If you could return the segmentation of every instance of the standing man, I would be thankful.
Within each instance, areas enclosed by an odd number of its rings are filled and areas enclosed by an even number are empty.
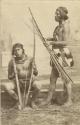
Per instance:
[[[69,26],[69,22],[67,14],[68,14],[68,11],[66,7],[59,7],[56,9],[55,16],[55,21],[59,23],[57,27],[55,29],[53,34],[53,38],[48,38],[47,41],[53,41],[48,44],[52,46],[52,52],[54,49],[56,56],[57,54],[58,60],[61,59],[62,61],[60,62],[63,67],[63,63],[66,66],[71,66],[69,67],[73,66],[73,58],[71,53],[68,49],[68,48],[65,47],[67,43],[67,41],[69,41],[70,30]],[[59,76],[59,73],[52,61],[50,61],[50,64],[52,68],[51,72],[50,81],[50,85],[47,99],[46,101],[41,104],[44,105],[51,103],[52,98],[54,98],[56,85],[57,80]],[[71,96],[71,83],[66,83],[66,82],[64,79],[62,80],[64,84],[67,89],[68,95],[68,99],[66,105],[70,105],[72,103]]]
[[[29,83],[30,83],[31,73],[33,59],[27,56],[24,51],[23,46],[21,43],[17,43],[13,45],[12,52],[12,56],[14,57],[16,68],[19,81],[19,83],[21,94],[25,93],[23,92],[25,91],[23,90],[28,91]],[[15,99],[18,100],[17,90],[16,83],[14,68],[13,60],[11,59],[8,66],[8,79],[12,81],[12,83],[11,81],[9,85],[8,83],[5,87],[6,91]],[[33,80],[32,82],[31,89],[32,94],[31,96],[31,100],[29,96],[29,106],[32,106],[33,102],[32,104],[33,100],[35,102],[37,94],[38,94],[38,90],[37,87],[33,84]],[[35,64],[34,63],[33,70],[33,75],[34,75],[33,77],[38,75],[38,72]],[[26,84],[26,90],[25,87],[25,82]]]

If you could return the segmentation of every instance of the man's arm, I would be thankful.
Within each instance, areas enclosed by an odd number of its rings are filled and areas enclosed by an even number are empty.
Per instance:
[[[69,41],[70,39],[70,26],[69,22],[70,24],[69,20],[67,20],[64,25],[64,33],[63,31],[64,35],[63,33],[64,39],[64,41]]]
[[[11,80],[15,78],[14,68],[13,65],[13,61],[11,60],[8,65],[8,79]]]
[[[49,43],[51,45],[59,46],[63,46],[62,47],[67,45],[65,41],[56,41],[58,42],[54,41]]]
[[[36,65],[37,64],[34,64],[33,69],[33,73],[36,77],[38,75],[38,71]]]
[[[58,41],[57,34],[58,30],[58,26],[56,27],[53,33],[53,38],[47,38],[46,41],[50,41],[48,43],[49,45],[53,45],[54,47],[54,45],[58,47],[63,47],[67,45],[67,41],[71,40],[70,39],[70,31],[69,20],[64,23],[63,36],[63,41]]]
[[[58,47],[63,47],[67,45],[66,42],[67,41],[56,41],[52,38],[51,38],[44,39],[47,41],[48,45],[50,45]]]
[[[30,64],[29,64],[29,69],[31,69],[31,66],[33,68],[33,75],[37,76],[38,75],[38,71],[35,62],[33,62],[33,58],[30,58]],[[33,67],[32,66],[33,66]]]

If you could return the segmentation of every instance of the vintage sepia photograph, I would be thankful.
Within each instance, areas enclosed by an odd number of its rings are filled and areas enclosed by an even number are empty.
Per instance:
[[[13,0],[0,0],[0,125],[80,125],[80,12],[80,0]]]

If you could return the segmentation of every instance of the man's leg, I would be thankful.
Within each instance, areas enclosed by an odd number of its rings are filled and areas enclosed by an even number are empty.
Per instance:
[[[71,97],[72,93],[72,86],[70,82],[68,83],[67,84],[65,80],[63,80],[65,86],[67,90],[68,98],[66,103],[64,104],[67,106],[71,105],[72,103],[72,97],[71,99],[72,95]]]
[[[9,93],[9,94],[13,99],[18,100],[18,97],[14,90],[15,88],[15,83],[13,82],[9,82],[4,84],[3,83],[4,89],[5,91]]]
[[[48,95],[46,102],[49,103],[51,103],[52,98],[55,98],[55,92],[56,84],[58,76],[58,74],[55,74],[58,72],[56,71],[53,69],[52,68],[50,79],[50,83]]]
[[[42,107],[44,105],[46,105],[50,104],[52,99],[55,98],[55,90],[57,79],[59,75],[59,74],[56,68],[52,68],[50,79],[50,84],[48,93],[48,97],[47,97],[46,101],[41,103]]]
[[[12,98],[16,100],[18,100],[18,97],[14,90],[7,90],[7,91]]]
[[[67,87],[68,99],[66,105],[68,106],[72,104],[72,98],[71,100],[72,95],[71,97],[72,93],[72,88],[71,83],[67,83],[66,86]]]
[[[32,107],[36,107],[36,104],[38,104],[38,100],[39,90],[35,84],[32,84],[32,89],[31,87],[32,95]]]

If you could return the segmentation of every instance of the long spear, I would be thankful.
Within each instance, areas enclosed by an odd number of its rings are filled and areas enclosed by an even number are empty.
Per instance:
[[[26,98],[25,104],[27,105],[28,103],[29,96],[31,88],[33,77],[33,68],[35,61],[35,30],[33,26],[33,33],[34,41],[33,54],[33,58],[32,65],[31,76],[29,84],[29,86]]]
[[[15,58],[13,56],[13,63],[15,76],[17,87],[18,94],[20,106],[20,111],[23,107],[23,106],[21,94],[19,83],[19,79],[18,78],[16,66],[15,62]]]

